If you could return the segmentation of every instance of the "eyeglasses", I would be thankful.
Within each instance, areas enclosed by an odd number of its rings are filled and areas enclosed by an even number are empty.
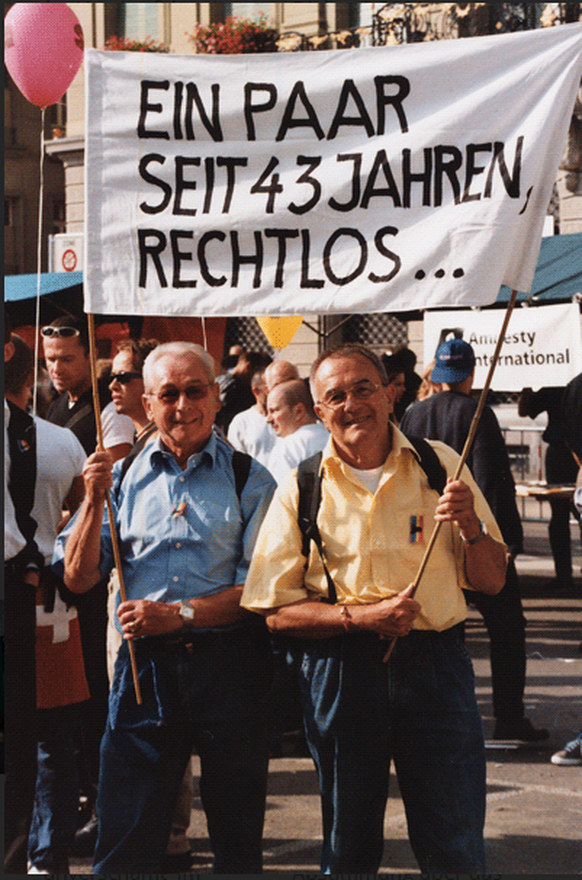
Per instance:
[[[110,384],[115,381],[123,385],[127,385],[131,381],[138,378],[142,378],[142,374],[139,372],[126,371],[122,371],[117,373],[112,373],[110,376]]]
[[[68,338],[81,335],[79,329],[67,326],[57,326],[47,325],[49,326],[42,327],[40,332],[43,337],[49,338],[53,337]]]
[[[175,388],[168,388],[162,391],[156,392],[148,392],[149,396],[155,396],[162,403],[168,405],[175,405],[183,393],[191,401],[197,401],[205,398],[208,394],[208,389],[212,387],[216,383],[207,383],[189,386],[182,390]]]
[[[334,390],[327,393],[324,399],[318,402],[322,405],[331,410],[337,410],[344,406],[349,393],[356,401],[363,401],[367,400],[377,392],[382,386],[379,384],[365,380],[355,384],[349,388],[344,390]]]

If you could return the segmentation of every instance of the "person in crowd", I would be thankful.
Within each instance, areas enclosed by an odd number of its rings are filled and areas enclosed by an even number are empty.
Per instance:
[[[523,549],[523,529],[515,499],[515,485],[504,440],[495,414],[488,405],[483,410],[467,460],[467,464],[496,519],[509,550],[506,582],[503,590],[495,596],[478,593],[467,594],[466,598],[475,605],[482,615],[489,635],[493,701],[495,723],[493,739],[533,742],[547,739],[550,733],[544,728],[536,729],[524,714],[524,694],[526,675],[525,617],[523,611],[515,559]],[[475,373],[475,356],[472,347],[462,339],[449,339],[438,347],[431,381],[440,384],[442,391],[414,404],[405,413],[399,428],[405,433],[444,442],[460,454],[463,450],[478,403],[471,396]]]
[[[128,601],[120,603],[117,614],[124,641],[117,659],[106,732],[102,744],[98,802],[99,833],[94,860],[94,873],[158,872],[167,844],[179,787],[194,745],[201,759],[201,800],[207,817],[215,873],[260,873],[268,759],[267,706],[270,678],[268,633],[239,604],[258,528],[270,501],[275,482],[258,462],[247,458],[249,469],[241,486],[234,463],[236,451],[212,430],[220,404],[212,359],[201,347],[188,343],[170,343],[158,346],[144,363],[145,404],[148,417],[155,422],[160,435],[134,459],[120,486],[115,513]],[[112,569],[111,538],[104,511],[105,493],[112,487],[115,494],[121,464],[112,479],[112,458],[106,451],[90,455],[84,470],[86,497],[66,536],[60,538],[57,558],[64,556],[64,580],[72,592],[84,592]],[[143,703],[135,701],[128,642],[133,644]]]
[[[112,401],[116,411],[131,418],[135,431],[135,442],[128,459],[133,460],[157,432],[156,423],[148,418],[143,402],[144,386],[142,372],[145,358],[159,343],[155,340],[127,340],[119,343],[112,364],[109,378]],[[179,873],[190,868],[192,863],[192,854],[186,833],[190,823],[190,814],[193,795],[193,782],[190,762],[185,772],[173,819],[167,850],[161,867],[162,873]],[[115,661],[123,639],[115,624],[119,584],[115,570],[109,580],[107,647],[107,656],[109,680],[113,679]],[[129,463],[125,458],[123,468]]]
[[[545,457],[545,476],[548,484],[572,484],[576,481],[577,466],[566,444],[562,403],[563,387],[549,386],[534,392],[530,387],[523,388],[518,401],[518,412],[520,416],[534,418],[542,412],[547,412],[548,420],[542,439],[548,444]],[[570,593],[574,587],[573,577],[570,525],[570,503],[568,499],[554,498],[549,500],[551,513],[548,532],[555,570],[555,580],[552,587],[561,592]]]
[[[265,368],[265,378],[267,394],[278,384],[295,379],[300,379],[297,367],[289,361],[279,360],[275,360]]]
[[[72,316],[64,316],[55,319],[41,330],[45,363],[52,383],[58,395],[49,408],[46,420],[59,425],[70,428],[80,441],[88,456],[96,449],[96,428],[91,387],[91,373],[88,331],[85,319]],[[116,460],[127,455],[133,444],[133,426],[127,417],[117,416],[110,408],[104,421],[104,444]],[[105,410],[111,399],[105,381],[99,388],[101,410]]]
[[[5,777],[4,800],[4,869],[6,874],[27,874],[27,843],[34,798],[37,765],[35,635],[36,611],[36,594],[44,559],[35,540],[37,524],[32,515],[36,489],[36,431],[32,417],[5,398],[4,430],[5,434],[4,549],[5,560],[4,601],[5,624],[4,701],[5,708],[4,729]],[[11,337],[11,322],[5,313],[5,366],[15,354],[15,347]]]
[[[267,400],[267,420],[277,436],[277,440],[269,457],[267,467],[279,484],[289,471],[297,467],[300,462],[324,448],[329,438],[329,432],[317,418],[313,408],[313,402],[309,388],[303,380],[297,379],[277,384],[269,394]]]
[[[142,374],[143,366],[146,357],[158,344],[156,340],[142,341],[129,340],[119,343],[111,367],[109,378],[109,386],[115,411],[131,419],[135,436],[135,442],[131,450],[131,456],[136,456],[157,431],[155,423],[149,419],[144,406],[144,386]],[[121,635],[115,625],[115,614],[117,601],[118,581],[115,572],[109,580],[107,645],[108,679],[112,680],[115,661],[121,642]]]
[[[383,354],[381,358],[390,384],[394,385],[395,389],[395,404],[391,416],[391,420],[398,424],[399,422],[399,416],[397,416],[397,403],[398,405],[398,411],[400,414],[400,403],[404,397],[406,390],[406,376],[403,362],[394,355]]]
[[[416,398],[418,400],[423,400],[442,390],[440,384],[436,383],[432,380],[432,374],[435,364],[435,360],[433,359],[425,370],[421,379]]]
[[[69,873],[69,854],[77,826],[79,782],[76,755],[81,705],[89,696],[83,661],[77,611],[66,592],[54,577],[49,577],[54,545],[61,522],[63,506],[73,514],[83,498],[82,470],[87,455],[73,432],[35,417],[36,444],[36,484],[32,515],[37,524],[35,539],[44,561],[40,584],[36,591],[36,684],[38,759],[35,799],[28,841],[28,873],[42,874]],[[13,335],[14,355],[5,367],[5,393],[8,400],[22,410],[26,409],[32,397],[34,378],[32,349],[21,339]]]
[[[392,356],[393,362],[395,366],[399,365],[404,372],[405,389],[403,394],[400,399],[395,402],[394,413],[399,423],[407,407],[417,399],[418,393],[422,380],[415,370],[417,359],[416,355],[413,350],[406,346],[402,346],[395,350]]]
[[[562,417],[564,425],[564,431],[565,441],[578,467],[582,466],[582,373],[580,373],[565,386],[562,402]]]
[[[578,467],[573,503],[578,516],[582,518],[582,372],[573,378],[565,388],[562,400],[562,410],[565,429],[565,436],[568,447]],[[553,754],[551,758],[551,763],[562,766],[582,766],[582,731],[581,729],[572,741],[567,742],[564,748]]]
[[[229,347],[228,355],[229,359],[231,357],[238,359],[245,351],[243,346],[239,344],[234,344]]]
[[[226,436],[230,423],[235,415],[255,405],[255,398],[251,389],[251,379],[254,372],[258,369],[266,367],[271,361],[270,355],[257,351],[240,353],[236,366],[229,370],[223,381],[219,383],[220,387],[220,397],[221,407],[216,419],[216,423]]]
[[[267,400],[267,420],[274,431],[277,439],[267,462],[267,467],[278,483],[302,461],[324,448],[329,438],[329,433],[315,415],[311,393],[305,381],[297,378],[278,383],[270,390]],[[306,755],[306,745],[302,730],[302,717],[297,676],[297,656],[294,641],[277,634],[272,634],[271,639],[274,666],[271,755],[283,755],[283,735],[288,733],[287,739],[295,741],[292,749],[295,756]]]
[[[109,376],[109,389],[111,394],[112,402],[116,412],[131,419],[133,427],[135,443],[139,444],[138,451],[145,445],[145,441],[155,432],[155,424],[148,418],[143,401],[144,388],[142,373],[144,360],[147,356],[159,343],[155,340],[129,340],[118,343],[117,351],[112,363],[111,372]],[[136,449],[134,444],[131,451],[135,453]]]
[[[251,377],[251,390],[256,401],[253,406],[235,415],[228,428],[227,438],[234,448],[251,455],[266,466],[277,437],[271,425],[267,422],[265,369],[257,369]]]
[[[85,669],[91,694],[90,700],[83,705],[83,717],[80,753],[82,793],[87,800],[86,822],[77,833],[73,849],[76,854],[90,854],[94,848],[97,830],[97,819],[93,807],[98,777],[100,740],[104,731],[107,712],[108,684],[106,661],[107,599],[107,581],[103,582],[78,603]],[[88,327],[85,317],[62,316],[41,329],[45,364],[58,395],[49,408],[46,419],[54,424],[69,428],[79,440],[87,456],[96,450],[97,433],[91,382]],[[103,443],[115,460],[125,457],[133,446],[135,432],[131,418],[116,412],[111,402],[107,379],[103,379],[99,384],[99,397],[102,414]]]
[[[571,741],[567,742],[564,748],[554,753],[551,758],[551,763],[562,766],[582,766],[582,728]],[[582,517],[582,460],[580,460],[574,495],[574,504],[578,514]],[[582,381],[582,373],[573,381],[574,388],[570,382],[566,387],[565,400],[567,404],[572,402],[571,395],[575,394],[578,403],[582,402],[580,396]],[[577,421],[579,431],[582,431],[582,406],[577,409],[576,415],[572,418],[572,422]],[[581,447],[580,432],[573,438],[577,448]]]
[[[407,816],[410,840],[422,872],[450,871],[471,873],[484,871],[485,755],[481,721],[475,697],[471,663],[463,647],[461,628],[467,612],[461,586],[492,594],[500,591],[505,579],[506,549],[497,525],[477,485],[465,467],[461,480],[449,481],[441,497],[428,484],[413,447],[390,420],[395,394],[379,358],[363,345],[343,345],[320,354],[312,367],[311,381],[316,413],[332,433],[321,462],[321,500],[317,521],[325,567],[313,545],[306,559],[297,508],[298,494],[295,474],[289,474],[277,491],[260,532],[242,598],[242,606],[265,615],[270,630],[302,639],[301,683],[307,737],[318,772],[323,814],[322,873],[377,873],[382,858],[384,814],[387,800],[390,762],[394,761]],[[414,599],[411,586],[429,539],[421,527],[436,518],[444,527]],[[431,443],[450,478],[459,456],[443,444]],[[399,637],[387,662],[388,641]]]

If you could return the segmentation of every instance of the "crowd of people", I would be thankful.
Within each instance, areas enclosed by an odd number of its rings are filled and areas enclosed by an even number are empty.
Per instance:
[[[414,372],[415,356],[407,349],[380,358],[365,345],[344,344],[321,353],[304,379],[293,364],[260,352],[230,351],[217,376],[213,360],[202,347],[186,342],[129,341],[120,344],[98,384],[103,443],[98,448],[87,327],[83,318],[59,318],[41,330],[44,360],[55,395],[43,418],[28,413],[34,378],[32,351],[8,326],[5,335],[5,659],[6,873],[68,873],[71,852],[92,852],[94,873],[154,873],[188,864],[187,835],[192,794],[191,754],[200,755],[200,791],[216,873],[260,873],[269,761],[289,726],[300,726],[316,768],[321,792],[323,841],[320,869],[326,873],[377,873],[381,861],[390,764],[394,762],[407,817],[410,841],[422,872],[484,872],[485,750],[471,664],[463,643],[467,601],[479,608],[489,634],[496,739],[537,742],[549,736],[524,716],[525,624],[515,563],[524,541],[507,451],[494,411],[486,406],[466,465],[455,473],[473,415],[474,352],[462,339],[443,342],[424,381]],[[577,506],[582,508],[582,374],[566,388],[567,415],[563,420],[564,448],[578,472]],[[442,530],[418,587],[413,584],[435,521]],[[582,764],[579,736],[553,757],[557,764]],[[524,390],[524,410],[533,415],[545,403]]]

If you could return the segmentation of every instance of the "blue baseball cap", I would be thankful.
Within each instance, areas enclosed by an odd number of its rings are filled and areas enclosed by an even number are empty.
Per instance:
[[[431,376],[432,381],[436,383],[454,383],[461,382],[471,374],[475,366],[475,355],[472,346],[461,339],[453,338],[441,343],[437,350],[435,360],[435,366],[432,371]]]

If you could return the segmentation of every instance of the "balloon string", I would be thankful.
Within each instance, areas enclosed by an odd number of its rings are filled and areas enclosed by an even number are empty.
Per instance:
[[[33,409],[33,416],[37,415],[37,402],[39,355],[40,309],[41,271],[42,243],[43,213],[44,199],[44,156],[45,146],[44,139],[45,117],[45,110],[44,106],[41,110],[40,157],[40,165],[39,176],[40,180],[38,222],[37,249],[37,283],[35,327],[34,364]]]

